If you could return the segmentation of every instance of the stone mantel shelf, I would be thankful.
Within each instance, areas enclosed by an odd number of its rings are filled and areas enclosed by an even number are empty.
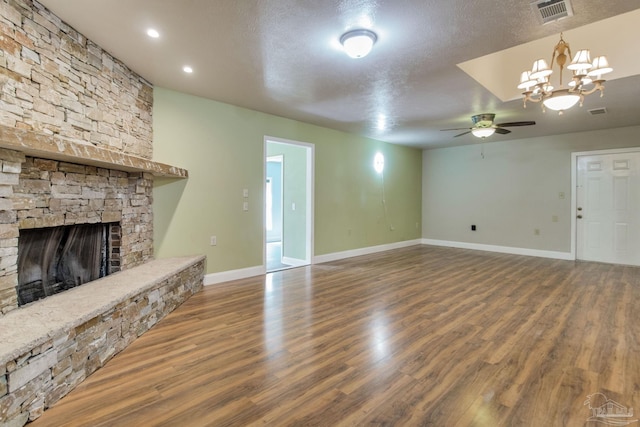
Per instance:
[[[90,144],[79,143],[63,139],[57,136],[0,125],[0,148],[18,151],[30,156],[92,166],[129,172],[148,172],[155,176],[175,178],[188,178],[188,170],[123,153],[97,147]]]

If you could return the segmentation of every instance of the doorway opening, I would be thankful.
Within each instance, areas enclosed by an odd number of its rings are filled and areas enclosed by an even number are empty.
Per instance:
[[[313,235],[313,164],[314,145],[305,143],[265,137],[265,171],[264,184],[265,203],[264,226],[264,263],[267,273],[310,264],[312,259]]]

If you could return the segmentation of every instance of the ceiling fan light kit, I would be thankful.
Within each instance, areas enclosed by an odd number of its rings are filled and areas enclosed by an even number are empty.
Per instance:
[[[509,127],[525,126],[536,125],[535,121],[524,121],[494,124],[495,114],[491,113],[483,113],[471,117],[473,127],[469,128],[440,129],[441,131],[460,130],[467,130],[453,137],[458,137],[470,133],[475,136],[482,139],[489,137],[495,133],[502,134],[508,134],[512,132],[504,128]]]
[[[564,41],[561,33],[560,40],[554,48],[550,66],[558,65],[559,69],[559,80],[560,88],[555,91],[549,80],[553,71],[544,59],[539,59],[534,62],[531,70],[522,72],[520,76],[520,82],[517,87],[524,90],[523,94],[524,108],[527,102],[542,102],[543,109],[548,108],[561,113],[579,103],[581,107],[584,97],[598,91],[603,95],[605,81],[601,76],[612,71],[605,56],[598,56],[592,62],[589,49],[583,49],[578,51],[566,68],[572,72],[572,79],[568,84],[568,88],[562,88],[562,73],[566,63],[571,57],[571,51],[568,43]]]
[[[485,138],[490,136],[494,134],[495,132],[495,128],[491,127],[487,127],[489,128],[473,128],[471,129],[471,133],[475,136],[479,138]]]

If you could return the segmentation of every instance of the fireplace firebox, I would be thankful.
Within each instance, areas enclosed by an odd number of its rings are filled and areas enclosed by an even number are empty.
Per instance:
[[[120,269],[120,226],[116,223],[99,223],[21,230],[18,242],[18,283],[17,290],[19,306],[47,297],[108,275]]]

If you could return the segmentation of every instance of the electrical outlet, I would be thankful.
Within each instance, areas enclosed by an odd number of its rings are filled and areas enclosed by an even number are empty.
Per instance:
[[[534,235],[540,235],[540,230],[538,229],[534,229]]]
[[[249,209],[249,205],[248,201],[244,201],[246,202],[243,202],[243,211],[248,211]]]
[[[216,246],[217,244],[217,238],[215,235],[210,237],[210,245],[212,246]]]
[[[248,198],[249,196],[249,190],[247,189],[243,189],[243,196],[244,198]]]

